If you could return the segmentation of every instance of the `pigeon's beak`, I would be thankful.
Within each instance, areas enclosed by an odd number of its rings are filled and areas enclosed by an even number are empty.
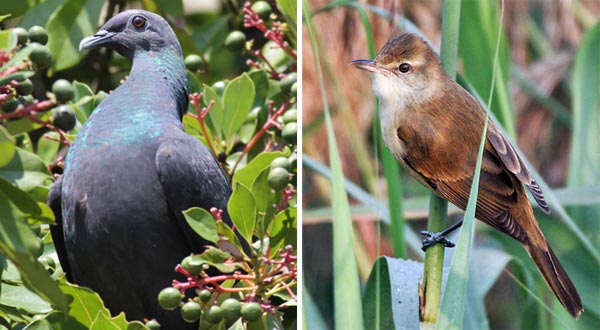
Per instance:
[[[87,37],[82,40],[79,45],[79,50],[95,48],[104,45],[112,40],[111,38],[117,33],[113,32],[110,32],[106,30],[100,30],[92,36]]]
[[[349,64],[359,69],[360,69],[375,73],[383,73],[388,71],[380,67],[372,60],[354,60],[349,63]]]

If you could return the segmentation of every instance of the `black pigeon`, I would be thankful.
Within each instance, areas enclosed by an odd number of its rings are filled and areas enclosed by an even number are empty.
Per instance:
[[[214,157],[203,144],[183,131],[181,119],[188,109],[188,82],[180,45],[173,31],[163,18],[153,13],[140,10],[129,10],[113,17],[94,35],[81,40],[80,48],[108,47],[133,61],[129,79],[109,95],[92,113],[66,155],[64,174],[51,186],[49,204],[55,213],[56,223],[51,230],[61,264],[71,282],[89,287],[98,292],[113,314],[124,311],[129,319],[157,318],[163,329],[198,328],[183,322],[178,312],[163,311],[158,304],[157,296],[161,289],[169,286],[175,275],[174,266],[192,252],[200,252],[207,243],[194,234],[181,214],[182,210],[197,206],[207,209],[214,207],[225,210],[231,191],[228,181]]]

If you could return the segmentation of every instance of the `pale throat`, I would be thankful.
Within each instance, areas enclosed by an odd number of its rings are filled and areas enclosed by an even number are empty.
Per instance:
[[[397,129],[402,125],[408,111],[411,111],[414,105],[425,101],[434,96],[435,87],[425,83],[417,84],[420,86],[411,86],[403,79],[399,77],[380,74],[371,74],[373,90],[379,101],[379,110],[383,139],[387,147],[392,153],[396,159],[402,161],[402,157],[405,155],[406,147],[402,141],[398,138]]]

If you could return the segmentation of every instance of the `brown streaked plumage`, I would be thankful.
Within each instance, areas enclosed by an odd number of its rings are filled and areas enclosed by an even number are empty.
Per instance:
[[[431,190],[464,210],[467,204],[485,118],[485,111],[476,99],[446,75],[436,53],[423,39],[413,34],[404,34],[388,41],[374,60],[355,60],[350,65],[371,72],[374,93],[379,97],[382,133],[387,146],[401,163],[422,183]],[[539,227],[523,185],[527,186],[543,211],[550,213],[542,192],[525,164],[508,141],[490,120],[485,145],[476,211],[476,217],[489,225],[521,242],[536,264],[548,284],[564,307],[574,318],[578,318],[583,310],[582,302],[576,289],[555,255]]]

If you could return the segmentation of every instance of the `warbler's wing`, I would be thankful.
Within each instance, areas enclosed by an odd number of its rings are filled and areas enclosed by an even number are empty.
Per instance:
[[[545,200],[542,190],[532,176],[527,166],[514,149],[512,145],[498,129],[494,125],[490,125],[487,136],[488,140],[494,148],[506,169],[515,175],[518,180],[527,186],[538,204],[545,213],[550,213],[550,210]]]

